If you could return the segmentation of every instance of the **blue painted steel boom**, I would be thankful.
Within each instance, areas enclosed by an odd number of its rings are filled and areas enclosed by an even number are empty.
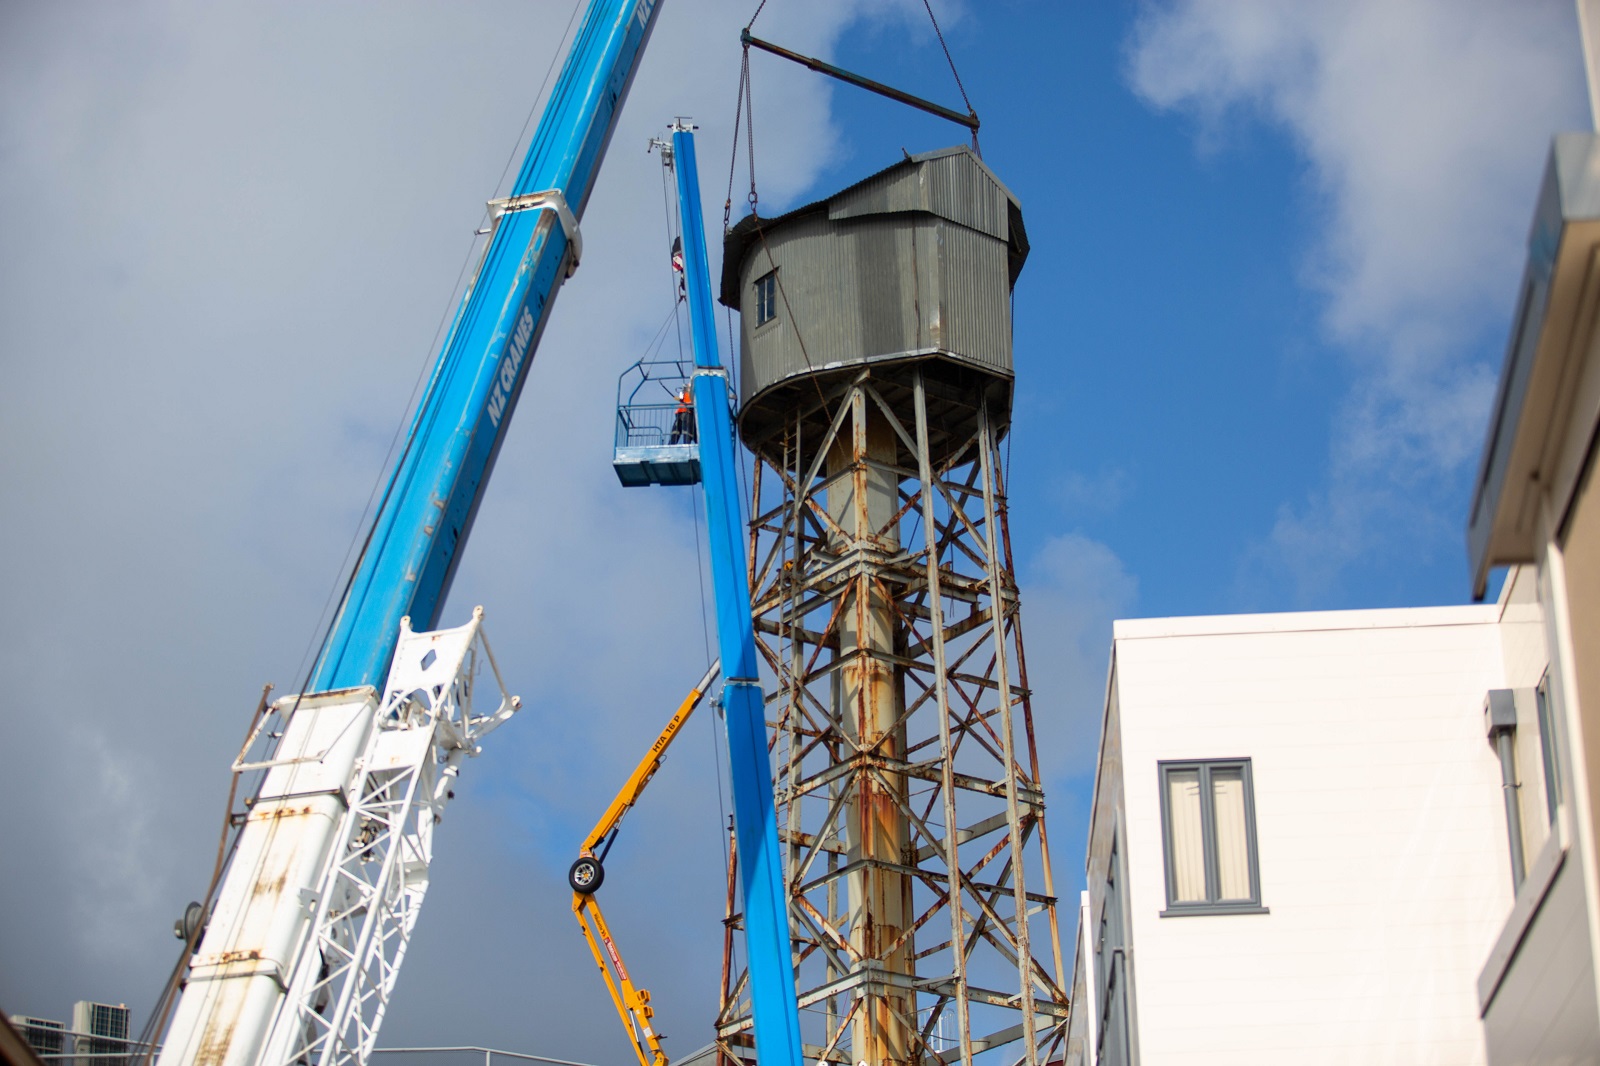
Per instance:
[[[672,135],[695,366],[694,397],[724,686],[722,698],[730,753],[738,859],[745,911],[745,926],[757,1062],[762,1066],[803,1066],[792,956],[765,723],[764,698],[759,680],[727,382],[718,354],[693,134],[680,126]]]
[[[433,629],[555,296],[580,248],[572,241],[643,49],[653,27],[660,0],[592,0],[574,41],[475,277],[457,313],[380,504],[363,551],[312,674],[309,692],[383,683],[404,615],[420,630]]]

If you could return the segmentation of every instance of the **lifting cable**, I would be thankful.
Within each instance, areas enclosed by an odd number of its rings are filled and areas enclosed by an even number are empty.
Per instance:
[[[966,115],[929,100],[841,68],[817,58],[806,56],[770,42],[753,37],[748,24],[740,36],[747,55],[751,46],[789,60],[810,69],[963,126],[971,131],[974,153],[981,154],[977,133],[980,126],[979,118],[973,109],[931,6],[930,0],[922,0],[967,109]]]
[[[755,164],[752,83],[749,58],[750,30],[766,5],[767,0],[760,1],[741,35],[742,50],[740,82],[737,90],[728,183],[724,207],[724,235],[730,231],[732,191],[738,157],[739,119],[744,118],[749,187],[747,197],[749,216],[766,255],[788,320],[794,332],[811,381],[815,388],[823,418],[831,423],[833,415],[791,307],[781,273],[776,270],[776,265],[761,222]],[[729,307],[726,311],[728,325],[730,362],[734,359],[733,311]],[[748,499],[750,489],[743,481],[743,464],[739,464],[741,487]],[[795,680],[778,677],[785,689],[792,689]],[[760,501],[752,501],[752,519]]]
[[[731,205],[731,196],[739,145],[739,124],[741,115],[745,116],[747,128],[746,140],[749,168],[750,189],[748,199],[752,214],[756,213],[757,197],[753,140],[753,108],[750,97],[749,44],[743,42],[765,7],[767,0],[760,0],[754,12],[742,31],[742,52],[740,82],[736,97],[736,108],[733,123],[733,140],[731,153],[727,195],[724,208],[723,226],[725,234],[730,227]]]
[[[681,247],[681,223],[674,210],[674,199],[670,193],[668,178],[668,166],[662,165],[663,206],[666,234],[666,245],[670,255],[674,254],[674,247]],[[673,320],[676,329],[678,361],[680,371],[684,360],[684,350],[680,310],[686,299],[686,295],[677,276],[678,271],[675,265],[669,272],[669,288],[672,294]],[[671,150],[666,144],[652,140],[651,147],[661,144],[664,153]]]
[[[724,209],[724,235],[730,231],[732,190],[739,145],[739,117],[743,115],[746,128],[745,140],[748,160],[749,190],[747,200],[753,225],[774,274],[774,279],[788,319],[792,326],[810,377],[816,389],[825,417],[829,417],[827,400],[815,375],[815,368],[791,308],[781,274],[776,271],[776,265],[761,224],[755,167],[753,136],[753,100],[749,61],[749,29],[767,1],[761,0],[744,33],[740,83],[736,97],[736,107],[728,186]],[[731,320],[730,316],[730,360],[732,359]]]
[[[934,31],[946,58],[959,92],[970,116],[976,121],[977,116],[962,82],[954,61],[931,6],[930,0],[923,0],[925,8],[930,18]],[[973,149],[981,158],[978,142],[978,133],[976,123],[972,128]]]

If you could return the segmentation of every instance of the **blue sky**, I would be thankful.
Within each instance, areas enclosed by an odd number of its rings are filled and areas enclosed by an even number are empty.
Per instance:
[[[1069,4],[1040,6],[998,5],[1017,19],[968,18],[949,35],[984,125],[985,157],[1022,198],[1036,250],[1017,288],[1018,414],[1012,491],[1022,558],[1058,531],[1077,531],[1112,548],[1139,584],[1129,612],[1149,615],[1459,603],[1469,594],[1460,537],[1473,463],[1453,456],[1430,469],[1422,515],[1351,528],[1322,573],[1266,558],[1279,517],[1330,491],[1335,453],[1352,397],[1416,318],[1460,316],[1429,356],[1460,371],[1497,370],[1517,277],[1503,217],[1452,219],[1467,237],[1437,249],[1445,257],[1468,245],[1474,270],[1443,263],[1429,279],[1445,308],[1405,307],[1374,315],[1357,336],[1338,332],[1341,279],[1315,279],[1352,206],[1341,168],[1361,168],[1388,130],[1350,138],[1333,158],[1310,158],[1295,123],[1276,112],[1281,98],[1309,90],[1291,81],[1229,86],[1204,74],[1169,100],[1136,65],[1159,46],[1139,40],[1182,21],[1293,23],[1296,9],[1254,5],[1125,5]],[[1512,198],[1494,206],[1522,228],[1530,212],[1549,132],[1584,121],[1576,38],[1544,55],[1557,95],[1537,101],[1545,126],[1497,149],[1489,161]],[[1389,110],[1404,112],[1418,142],[1469,138],[1428,123],[1472,122],[1461,85],[1435,86],[1415,101],[1403,94],[1429,76],[1469,76],[1469,63],[1441,64],[1426,46],[1393,86]],[[956,96],[934,49],[896,49],[885,32],[849,38],[843,60],[951,102]],[[854,157],[876,143],[905,141],[907,122],[888,105],[839,99]],[[1547,45],[1572,17],[1563,4],[1527,7],[1522,36]],[[1454,171],[1439,167],[1416,209],[1472,203]],[[1279,47],[1306,50],[1306,83],[1341,27],[1317,28]],[[1420,145],[1418,165],[1465,161]],[[929,122],[912,149],[952,136]],[[1488,379],[1479,378],[1473,413],[1481,415]],[[1483,5],[1467,5],[1465,22],[1485,13]],[[1199,29],[1197,45],[1225,43]]]
[[[0,624],[0,666],[14,682],[0,712],[5,747],[30,754],[1,777],[0,852],[34,857],[26,875],[0,878],[0,1008],[62,1018],[77,997],[148,1006],[172,961],[171,921],[204,884],[241,719],[266,678],[288,690],[475,228],[570,11],[570,3],[324,4],[87,3],[0,7],[0,351],[9,380],[0,398],[0,497],[8,514],[0,571],[12,608]],[[1017,409],[1010,456],[1012,522],[1060,887],[1076,885],[1112,617],[1452,603],[1468,597],[1462,523],[1549,136],[1589,124],[1570,4],[1370,0],[1322,6],[1236,0],[1118,3],[945,0],[934,5],[983,126],[984,157],[1022,200],[1033,251],[1016,290]],[[446,624],[484,603],[497,655],[528,708],[465,773],[385,1041],[496,1044],[606,1064],[625,1056],[561,896],[571,848],[703,662],[689,494],[621,491],[607,467],[614,382],[666,314],[659,167],[642,145],[676,113],[697,118],[707,219],[720,220],[744,2],[668,0],[585,221],[586,261],[558,302],[447,608]],[[607,908],[681,1055],[703,1043],[720,933],[720,843],[709,718],[691,725],[609,866]],[[758,181],[769,212],[816,198],[913,152],[959,142],[962,131],[761,55],[754,57]],[[947,104],[960,101],[919,2],[771,1],[755,32]]]

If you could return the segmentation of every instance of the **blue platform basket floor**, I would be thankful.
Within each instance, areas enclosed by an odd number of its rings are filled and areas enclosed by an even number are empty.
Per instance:
[[[664,485],[690,485],[698,483],[701,478],[699,443],[682,443],[661,445],[616,447],[613,466],[622,485],[626,487],[637,487],[655,484]]]

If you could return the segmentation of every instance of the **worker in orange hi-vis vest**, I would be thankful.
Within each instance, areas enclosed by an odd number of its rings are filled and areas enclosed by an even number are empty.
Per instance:
[[[693,410],[693,400],[690,382],[685,382],[677,394],[677,403],[669,444],[692,443],[696,442],[696,429]]]

